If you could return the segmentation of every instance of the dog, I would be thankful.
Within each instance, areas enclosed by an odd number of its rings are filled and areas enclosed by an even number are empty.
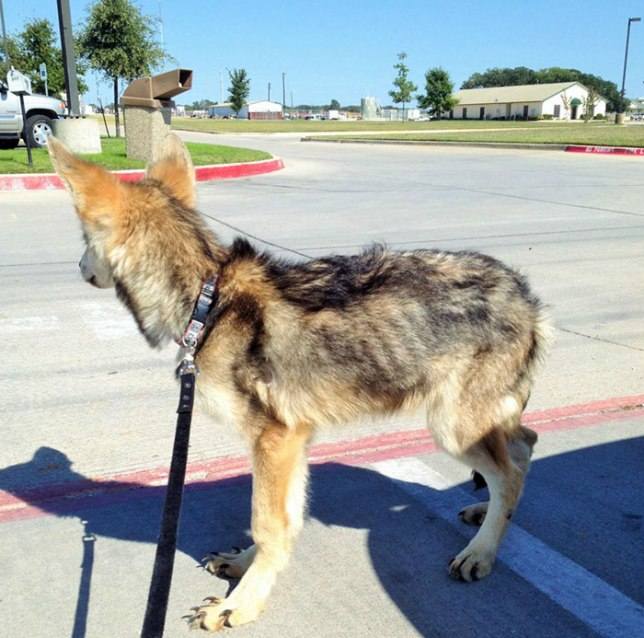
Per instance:
[[[83,279],[100,288],[114,287],[152,348],[182,337],[203,282],[215,276],[218,298],[195,359],[200,370],[196,392],[210,415],[239,429],[247,439],[253,459],[252,545],[249,549],[207,555],[204,565],[213,573],[242,580],[226,599],[210,598],[189,617],[190,625],[213,631],[254,621],[263,610],[278,573],[285,568],[296,536],[302,527],[306,504],[307,446],[317,426],[423,408],[434,439],[445,451],[471,468],[489,486],[490,502],[470,506],[459,514],[466,523],[482,525],[472,540],[449,563],[449,574],[468,583],[489,575],[501,540],[521,494],[537,434],[520,424],[538,364],[545,354],[551,329],[545,310],[522,275],[493,258],[478,253],[423,250],[396,252],[376,245],[356,256],[332,256],[293,264],[257,250],[243,237],[225,246],[197,213],[194,171],[189,154],[178,137],[171,133],[164,141],[159,160],[148,166],[144,180],[126,184],[104,169],[76,157],[52,136],[47,144],[53,164],[72,195],[87,247],[80,263]]]

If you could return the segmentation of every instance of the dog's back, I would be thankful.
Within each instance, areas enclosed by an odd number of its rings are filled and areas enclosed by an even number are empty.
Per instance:
[[[488,407],[501,400],[499,410],[507,412],[511,401],[519,414],[527,399],[534,365],[544,347],[544,319],[541,305],[521,275],[491,257],[469,252],[446,252],[423,250],[396,253],[377,246],[355,256],[334,256],[295,264],[281,262],[257,252],[244,240],[239,240],[231,247],[230,262],[246,262],[246,278],[263,284],[257,301],[252,353],[247,365],[260,361],[265,372],[269,367],[272,381],[269,393],[262,393],[270,403],[270,409],[291,425],[304,420],[311,423],[342,422],[365,414],[388,412],[425,403],[436,404],[441,395],[483,394]],[[244,290],[243,282],[237,281],[238,290]],[[248,377],[262,378],[259,372]]]

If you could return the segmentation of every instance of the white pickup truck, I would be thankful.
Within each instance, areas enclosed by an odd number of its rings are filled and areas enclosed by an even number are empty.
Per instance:
[[[24,96],[26,119],[26,125],[23,126],[20,104],[20,98],[9,91],[5,83],[0,80],[0,149],[8,149],[15,148],[19,143],[21,138],[28,139],[31,147],[41,147],[45,145],[47,137],[52,131],[52,120],[64,116],[66,112],[66,104],[59,99],[37,94]]]

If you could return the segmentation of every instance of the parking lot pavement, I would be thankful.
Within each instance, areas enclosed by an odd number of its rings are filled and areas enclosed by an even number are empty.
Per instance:
[[[642,406],[628,411],[594,405],[530,415],[529,421],[542,437],[521,504],[501,549],[494,573],[482,582],[468,585],[450,580],[446,567],[448,559],[461,549],[474,532],[456,517],[462,507],[483,498],[466,479],[466,470],[435,448],[424,430],[370,437],[348,443],[314,446],[310,514],[290,566],[281,577],[267,612],[253,625],[234,630],[239,636],[354,636],[478,636],[636,636],[644,621],[644,590],[641,579],[643,459]],[[97,637],[136,635],[141,623],[162,503],[163,468],[152,467],[133,473],[88,478],[76,471],[73,455],[43,446],[24,462],[0,469],[0,561],[3,571],[3,635]],[[169,637],[189,635],[183,616],[206,595],[224,595],[230,584],[194,567],[207,551],[248,544],[250,481],[244,459],[218,458],[192,465],[188,481],[166,632]],[[38,477],[40,488],[25,489],[25,481]],[[56,474],[56,485],[46,483],[47,473]]]
[[[573,156],[552,153],[297,144],[291,137],[217,137],[218,142],[266,149],[284,157],[286,169],[273,175],[199,186],[199,206],[223,240],[245,231],[258,244],[295,259],[327,252],[351,252],[372,241],[386,241],[394,248],[434,247],[480,249],[520,267],[552,311],[558,338],[535,387],[529,410],[546,410],[538,454],[515,524],[493,576],[472,587],[451,582],[445,575],[446,562],[472,532],[447,515],[470,493],[464,470],[414,436],[423,421],[414,416],[321,433],[317,443],[335,447],[314,470],[311,515],[294,558],[260,624],[235,631],[240,635],[398,636],[495,635],[547,636],[630,635],[641,614],[642,490],[644,343],[642,328],[644,249],[642,159]],[[82,250],[80,232],[66,193],[0,194],[0,333],[4,366],[0,378],[4,398],[0,458],[0,615],[6,636],[112,637],[139,632],[158,522],[163,474],[170,455],[177,390],[172,378],[174,351],[150,351],[111,292],[93,289],[81,283],[76,265]],[[179,617],[205,595],[225,592],[226,585],[195,568],[195,561],[208,550],[243,544],[248,521],[249,484],[237,433],[222,431],[197,412],[192,437],[190,479],[168,624],[170,637],[188,634]],[[590,404],[589,412],[558,409],[573,404]],[[566,422],[566,415],[577,415],[576,428]]]

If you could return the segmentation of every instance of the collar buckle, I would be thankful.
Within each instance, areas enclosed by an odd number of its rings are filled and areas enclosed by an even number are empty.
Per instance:
[[[202,284],[201,290],[196,302],[189,322],[182,336],[176,343],[186,349],[183,359],[179,367],[179,375],[188,374],[182,370],[192,369],[196,374],[197,369],[194,361],[194,357],[204,331],[208,316],[216,304],[218,298],[217,289],[218,276],[213,275]]]

